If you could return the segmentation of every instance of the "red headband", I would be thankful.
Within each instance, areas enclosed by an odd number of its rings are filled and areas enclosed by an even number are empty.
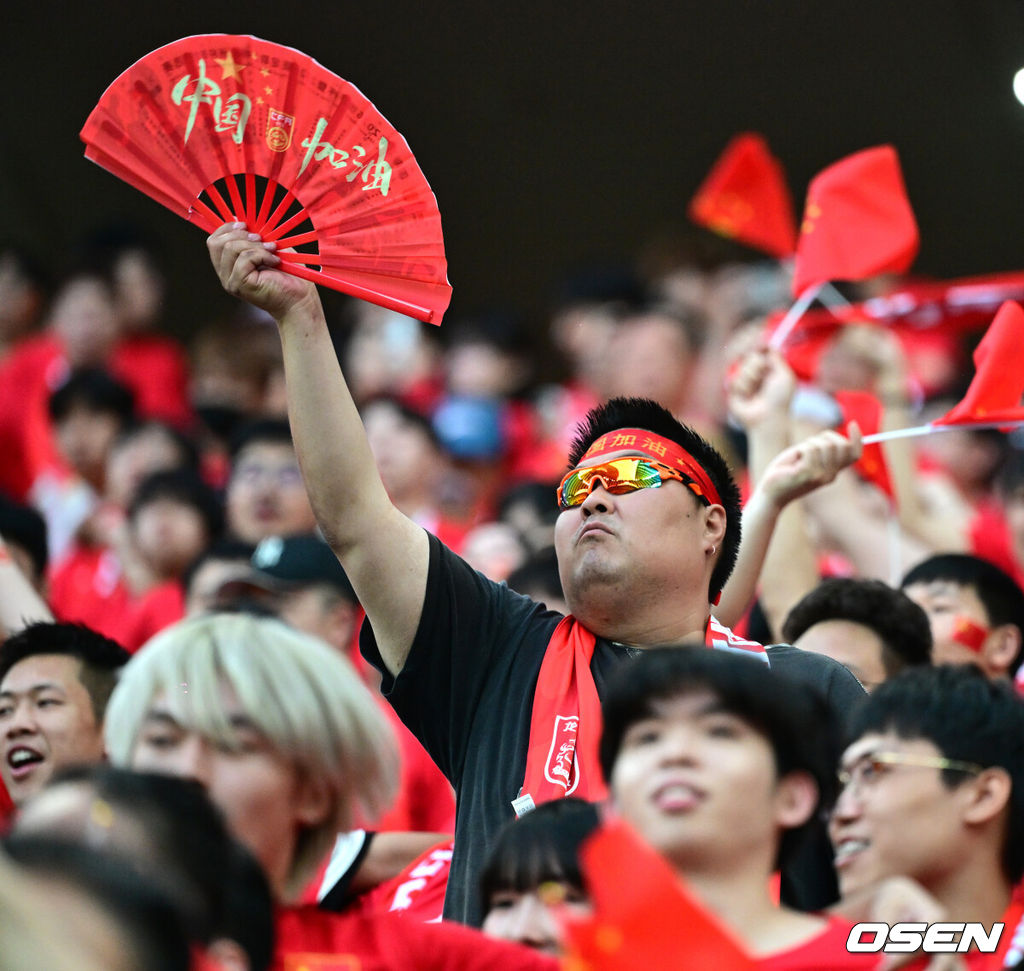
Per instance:
[[[624,428],[607,433],[594,441],[584,454],[581,461],[599,457],[616,451],[642,451],[650,454],[665,464],[677,468],[688,476],[700,489],[705,498],[712,504],[722,505],[719,495],[710,478],[694,457],[678,444],[652,432],[636,428]]]

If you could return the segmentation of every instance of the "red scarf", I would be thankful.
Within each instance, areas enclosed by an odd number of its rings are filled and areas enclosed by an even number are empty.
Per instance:
[[[601,705],[590,667],[596,643],[596,637],[574,618],[567,615],[557,626],[551,637],[540,669],[533,702],[525,779],[519,796],[512,804],[518,816],[522,815],[541,803],[571,795],[590,801],[600,801],[608,795],[599,764],[598,751],[602,728]],[[768,663],[767,653],[762,645],[738,637],[711,616],[705,631],[705,643],[710,648],[757,653]]]

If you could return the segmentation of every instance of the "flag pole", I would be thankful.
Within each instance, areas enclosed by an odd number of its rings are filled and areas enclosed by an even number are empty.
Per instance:
[[[908,428],[885,431],[866,436],[861,440],[864,445],[896,439],[914,437],[929,434],[934,432],[949,431],[959,429],[981,430],[988,429],[1005,429],[1016,428],[1024,425],[1024,419],[987,422],[978,422],[950,424],[929,424]]]
[[[821,282],[810,286],[804,290],[783,318],[769,341],[769,345],[772,350],[778,351],[785,343],[796,324],[816,298],[825,283]]]

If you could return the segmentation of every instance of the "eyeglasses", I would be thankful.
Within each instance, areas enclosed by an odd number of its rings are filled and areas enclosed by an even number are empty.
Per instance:
[[[975,775],[984,771],[984,767],[975,763],[950,759],[940,756],[917,755],[906,753],[881,751],[866,754],[847,768],[838,770],[837,775],[841,792],[848,788],[857,792],[863,792],[865,787],[871,786],[898,766],[926,767]]]
[[[232,480],[249,485],[255,485],[264,481],[281,488],[292,488],[303,484],[301,470],[297,464],[291,463],[280,466],[267,465],[258,463],[243,462],[232,471]]]
[[[678,470],[651,459],[634,457],[612,459],[598,465],[574,469],[563,478],[556,491],[559,508],[566,509],[580,505],[599,483],[610,493],[620,495],[647,488],[659,488],[665,481],[676,480],[687,486],[707,505],[708,501],[699,491],[699,487]]]

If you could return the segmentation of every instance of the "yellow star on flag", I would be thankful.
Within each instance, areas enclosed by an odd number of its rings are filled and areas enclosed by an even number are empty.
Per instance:
[[[270,76],[270,73],[268,69],[264,68],[260,71],[261,76],[265,78]]]
[[[269,86],[265,86],[264,90],[265,92],[268,96],[273,94],[273,89]]]
[[[221,66],[222,74],[221,80],[225,80],[229,78],[234,78],[240,81],[240,73],[246,65],[237,64],[234,60],[232,52],[230,50],[225,58],[215,58],[216,63]]]

